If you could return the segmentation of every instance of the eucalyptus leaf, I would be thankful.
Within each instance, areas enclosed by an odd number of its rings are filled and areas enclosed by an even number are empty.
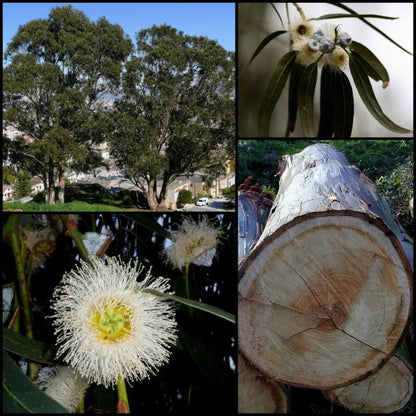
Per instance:
[[[289,51],[280,59],[262,98],[258,115],[258,131],[260,136],[269,136],[270,120],[276,104],[281,94],[287,79],[295,61],[296,53],[295,51]]]
[[[312,18],[308,19],[309,21],[318,20],[336,19],[341,18],[377,18],[384,19],[393,20],[397,19],[397,17],[393,17],[375,14],[357,14],[353,13],[349,14],[341,13],[338,13],[334,14],[327,14],[316,18]]]
[[[342,72],[334,73],[334,104],[333,108],[334,120],[334,137],[351,137],[351,133],[353,124],[354,110],[353,91],[347,76]]]
[[[293,66],[290,74],[289,87],[289,99],[288,116],[287,137],[289,132],[293,132],[295,128],[298,108],[298,90],[299,80],[304,68],[303,66],[295,62]]]
[[[350,61],[350,70],[357,90],[363,102],[369,111],[378,122],[391,131],[399,133],[409,133],[412,131],[396,124],[387,117],[383,112],[374,94],[371,84],[364,67],[359,60],[351,56]]]
[[[55,348],[39,341],[30,339],[3,326],[3,349],[24,357],[35,362],[54,365],[56,362],[54,358],[56,352]]]
[[[165,293],[152,289],[144,289],[140,291],[143,293],[148,293],[157,296],[164,297],[206,312],[222,318],[232,323],[236,323],[235,315],[225,311],[217,307],[201,302],[190,299],[188,299],[178,296]]]
[[[307,137],[315,137],[316,133],[314,123],[314,95],[317,78],[317,61],[307,67],[302,73],[299,83],[298,97],[299,109],[299,114],[304,134]]]
[[[32,383],[29,379],[17,366],[6,351],[3,351],[3,388],[7,395],[6,398],[8,402],[7,408],[15,408],[30,413],[69,413],[66,409],[54,400],[45,394]]]
[[[379,29],[374,25],[366,20],[366,19],[344,4],[342,3],[329,3],[335,6],[343,9],[354,15],[364,22],[366,24],[379,33],[384,37],[408,54],[412,55],[412,54],[392,39],[382,31]]]
[[[265,38],[263,40],[258,46],[247,64],[241,73],[240,76],[244,73],[247,68],[256,57],[263,49],[268,44],[274,39],[278,36],[282,34],[287,33],[288,32],[284,30],[280,30],[272,33]]]
[[[334,77],[335,73],[330,68],[327,64],[322,68],[321,77],[320,100],[320,119],[318,133],[318,137],[332,137],[334,130],[334,119],[333,115],[334,101]]]
[[[350,46],[352,57],[358,58],[366,71],[367,75],[374,79],[376,81],[382,81],[383,83],[382,87],[385,88],[389,85],[389,76],[387,71],[383,64],[379,60],[367,47],[358,42],[353,41]]]

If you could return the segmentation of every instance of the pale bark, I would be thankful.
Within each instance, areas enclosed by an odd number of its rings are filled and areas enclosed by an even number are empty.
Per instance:
[[[371,181],[355,167],[350,165],[343,154],[328,145],[313,145],[296,155],[286,156],[280,170],[280,187],[263,233],[254,248],[242,261],[239,268],[239,349],[256,368],[272,380],[288,384],[325,390],[344,386],[364,378],[378,369],[391,357],[401,341],[410,319],[412,286],[410,261],[407,256],[412,248],[407,236],[395,220],[388,203],[380,197]],[[407,244],[407,253],[402,247]]]

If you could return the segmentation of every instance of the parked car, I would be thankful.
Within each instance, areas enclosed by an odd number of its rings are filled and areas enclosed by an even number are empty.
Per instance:
[[[202,197],[201,199],[200,197],[196,203],[197,206],[200,206],[209,205],[209,198],[205,197]]]

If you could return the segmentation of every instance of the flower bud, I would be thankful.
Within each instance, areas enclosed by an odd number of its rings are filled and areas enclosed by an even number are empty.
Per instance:
[[[308,46],[310,50],[314,51],[318,51],[320,47],[319,41],[313,38],[308,40],[307,45]]]
[[[321,52],[328,53],[332,53],[335,48],[335,42],[331,39],[327,37],[325,37],[320,41],[319,49]]]
[[[336,43],[341,46],[344,47],[346,47],[350,45],[352,41],[352,39],[351,35],[345,32],[341,32],[337,37],[337,39]]]

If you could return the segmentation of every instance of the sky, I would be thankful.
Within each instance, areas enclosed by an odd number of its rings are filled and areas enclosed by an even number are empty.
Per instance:
[[[3,4],[3,51],[16,33],[19,26],[34,19],[47,18],[50,11],[53,7],[60,7],[70,4],[75,8],[82,11],[93,21],[103,16],[111,23],[120,25],[134,42],[136,34],[139,30],[148,28],[155,24],[160,25],[165,23],[189,35],[204,36],[216,40],[228,51],[235,51],[235,3],[229,3],[90,3],[7,3]]]

